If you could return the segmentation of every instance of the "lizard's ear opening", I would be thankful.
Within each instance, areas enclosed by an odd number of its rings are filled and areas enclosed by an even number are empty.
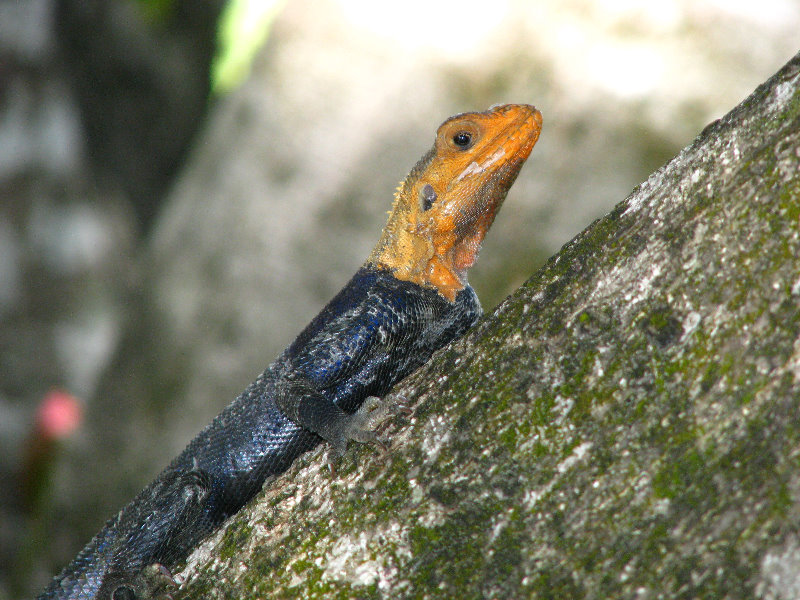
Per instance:
[[[419,196],[420,207],[423,212],[429,210],[437,199],[437,195],[433,187],[429,184],[426,184],[420,189]]]

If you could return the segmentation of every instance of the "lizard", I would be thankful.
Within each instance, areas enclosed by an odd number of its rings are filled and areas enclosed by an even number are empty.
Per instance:
[[[71,599],[134,600],[151,597],[172,581],[169,569],[180,563],[199,542],[245,505],[269,479],[285,471],[296,457],[326,440],[337,456],[343,453],[349,440],[380,443],[373,426],[398,404],[388,393],[394,385],[430,359],[435,351],[462,335],[482,316],[481,304],[466,278],[483,240],[516,177],[538,139],[542,123],[541,113],[531,105],[510,104],[451,117],[438,128],[433,147],[419,160],[396,190],[393,206],[380,239],[362,267],[272,364],[241,394],[189,443],[183,452],[105,526],[39,596],[39,600]]]

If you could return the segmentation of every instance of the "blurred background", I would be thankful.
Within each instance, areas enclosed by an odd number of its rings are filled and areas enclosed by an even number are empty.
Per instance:
[[[800,0],[535,0],[370,2],[351,0],[200,0],[0,0],[0,480],[0,599],[30,597],[73,557],[88,539],[278,354],[358,268],[378,237],[396,185],[433,141],[435,129],[449,115],[502,102],[532,102],[544,113],[544,132],[490,233],[470,278],[488,310],[521,284],[549,255],[617,203],[714,120],[732,108],[800,49]]]

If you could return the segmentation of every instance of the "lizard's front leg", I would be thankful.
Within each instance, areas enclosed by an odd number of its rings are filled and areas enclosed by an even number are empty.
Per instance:
[[[98,593],[99,600],[153,600],[157,598],[171,599],[171,593],[179,584],[172,576],[166,567],[158,563],[153,563],[140,571],[131,573],[111,573],[105,580]]]
[[[276,402],[281,411],[297,424],[317,434],[332,445],[336,455],[343,455],[348,441],[352,440],[364,443],[374,443],[386,449],[386,443],[378,438],[375,430],[386,417],[408,410],[391,395],[381,398],[369,396],[354,414],[347,413],[323,395],[305,378],[296,377],[290,380],[280,382],[276,387]]]

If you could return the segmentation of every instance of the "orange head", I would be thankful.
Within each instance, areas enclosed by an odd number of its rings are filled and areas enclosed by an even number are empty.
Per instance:
[[[418,162],[397,190],[394,205],[381,238],[368,260],[368,264],[392,271],[395,277],[437,289],[442,296],[451,301],[466,284],[466,272],[475,260],[482,241],[520,169],[538,139],[542,123],[541,113],[531,105],[505,105],[494,107],[485,112],[465,113],[450,118],[439,127],[433,148]]]

